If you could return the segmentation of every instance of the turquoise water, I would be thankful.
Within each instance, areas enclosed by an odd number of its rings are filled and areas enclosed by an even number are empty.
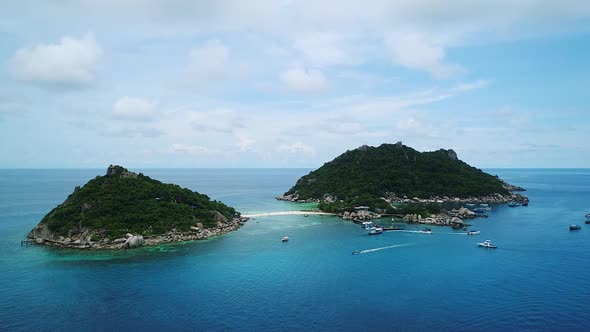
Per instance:
[[[590,297],[590,225],[584,225],[584,214],[590,213],[590,170],[521,170],[488,170],[511,183],[528,188],[531,206],[518,208],[495,207],[489,218],[474,221],[474,228],[483,231],[481,236],[465,236],[444,227],[433,227],[434,234],[428,235],[400,232],[391,232],[367,237],[359,226],[333,217],[317,216],[281,216],[256,218],[236,232],[211,240],[131,251],[99,252],[64,251],[41,247],[20,247],[19,242],[47,211],[64,200],[76,185],[80,185],[105,170],[0,170],[0,331],[109,330],[225,330],[326,330],[366,331],[379,330],[505,331],[510,330],[539,331],[582,331],[590,329],[590,314],[587,308]],[[161,181],[177,183],[233,205],[244,213],[296,210],[297,204],[273,200],[309,170],[298,169],[248,170],[236,169],[155,170],[140,170]],[[475,243],[490,238],[500,247],[496,250],[479,249]],[[351,250],[384,248],[353,257]],[[569,223],[582,223],[582,231],[569,232]],[[279,241],[285,234],[291,239],[287,244]]]

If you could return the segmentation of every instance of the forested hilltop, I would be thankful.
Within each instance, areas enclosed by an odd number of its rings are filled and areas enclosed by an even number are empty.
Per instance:
[[[62,203],[49,212],[31,232],[28,236],[41,242],[48,241],[52,243],[84,245],[111,243],[118,238],[123,243],[126,233],[143,237],[162,235],[170,232],[197,235],[204,232],[201,237],[210,235],[208,229],[236,226],[239,215],[233,208],[215,200],[211,200],[207,196],[173,184],[166,184],[142,174],[133,173],[122,167],[110,165],[105,176],[98,176],[81,187],[76,187],[73,193]]]
[[[420,152],[399,142],[395,144],[383,144],[377,147],[362,146],[352,151],[348,151],[299,179],[295,185],[280,198],[293,201],[317,201],[323,203],[341,202],[358,205],[378,205],[384,209],[389,206],[383,198],[393,201],[403,198],[431,199],[437,197],[442,200],[452,198],[464,198],[491,197],[497,195],[510,196],[510,190],[523,190],[507,184],[498,178],[459,160],[455,151],[442,149],[430,152]]]

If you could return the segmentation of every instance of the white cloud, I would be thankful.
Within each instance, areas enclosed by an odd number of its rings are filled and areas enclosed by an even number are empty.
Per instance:
[[[169,152],[178,153],[183,153],[195,156],[201,155],[209,153],[209,149],[203,146],[189,145],[175,143],[170,146],[169,151]]]
[[[353,65],[358,64],[362,61],[359,52],[360,41],[353,40],[352,36],[340,33],[328,32],[314,32],[299,36],[294,40],[293,48],[301,53],[306,62],[318,66],[343,65]]]
[[[202,46],[194,48],[190,51],[190,61],[188,69],[188,80],[197,84],[206,84],[224,78],[228,71],[230,56],[230,49],[218,40],[209,40]]]
[[[254,139],[248,136],[241,134],[236,137],[238,141],[237,141],[236,145],[239,149],[240,152],[244,152],[255,151],[254,147],[257,141]]]
[[[142,121],[148,121],[152,119],[156,111],[158,103],[154,101],[142,98],[125,96],[116,101],[113,105],[112,112],[113,118],[121,120]]]
[[[322,72],[318,70],[293,67],[281,72],[280,77],[281,81],[290,89],[294,91],[307,93],[312,92],[318,92],[328,88],[328,83]]]
[[[58,44],[40,44],[33,47],[19,49],[11,60],[10,69],[13,75],[20,80],[49,84],[70,85],[87,85],[95,81],[98,62],[101,56],[102,52],[92,35],[88,34],[79,40],[68,36],[62,38]]]
[[[296,154],[301,154],[309,156],[315,156],[316,152],[315,148],[309,145],[307,145],[301,142],[297,142],[290,144],[286,144],[280,145],[277,149],[277,151],[282,152],[284,152]]]
[[[447,63],[444,61],[445,55],[445,50],[443,46],[429,39],[422,34],[414,32],[407,32],[409,33],[399,34],[387,38],[392,54],[392,59],[394,63],[411,69],[425,71],[429,72],[432,76],[443,79],[448,78],[461,71],[461,67],[457,65]]]

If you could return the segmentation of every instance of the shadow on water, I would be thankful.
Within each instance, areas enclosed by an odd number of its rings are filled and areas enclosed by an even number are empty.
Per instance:
[[[188,241],[172,243],[126,250],[122,249],[116,250],[85,250],[37,246],[34,249],[45,253],[46,257],[44,264],[53,266],[57,265],[64,266],[74,265],[77,266],[86,265],[90,266],[95,265],[110,265],[142,263],[149,263],[167,260],[176,257],[188,256],[192,257],[202,255],[206,255],[219,246],[222,246],[223,236],[210,239],[195,241]]]

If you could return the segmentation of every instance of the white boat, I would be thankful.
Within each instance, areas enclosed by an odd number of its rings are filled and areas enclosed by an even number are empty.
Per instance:
[[[282,239],[282,242],[286,242],[290,240],[289,239],[288,236],[284,236]]]
[[[485,207],[489,206],[488,205],[488,204],[481,203],[480,206]]]
[[[362,227],[367,230],[369,230],[369,229],[374,227],[374,226],[373,222],[369,221],[362,223]]]
[[[481,232],[476,230],[473,230],[469,231],[465,234],[470,235],[479,235],[480,233]]]
[[[484,242],[478,243],[477,244],[481,247],[490,248],[494,249],[498,247],[493,244],[492,244],[491,240],[485,240]]]
[[[432,230],[429,228],[424,228],[423,230],[419,230],[418,233],[427,234],[432,234]]]
[[[372,227],[367,229],[368,233],[368,235],[374,235],[381,234],[383,230],[383,228],[379,227]]]

